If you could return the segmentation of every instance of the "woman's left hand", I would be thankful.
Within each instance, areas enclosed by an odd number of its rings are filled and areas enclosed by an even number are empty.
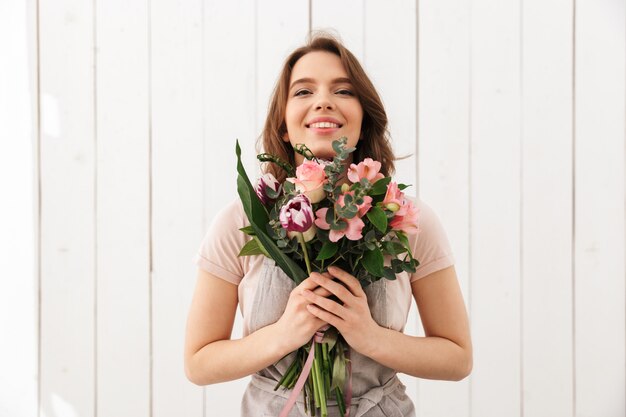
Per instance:
[[[365,355],[375,343],[375,333],[380,327],[373,319],[369,308],[366,295],[357,279],[346,271],[336,267],[329,267],[328,271],[331,276],[314,273],[310,277],[321,287],[325,288],[339,299],[343,305],[333,300],[317,295],[310,291],[304,291],[303,296],[312,303],[306,307],[314,315],[338,329],[348,344],[354,349]],[[340,282],[333,281],[333,277],[338,278]]]

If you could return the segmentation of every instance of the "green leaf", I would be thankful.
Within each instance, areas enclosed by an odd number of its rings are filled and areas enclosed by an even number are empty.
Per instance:
[[[402,184],[398,184],[398,186],[399,190],[403,190],[411,186],[411,185]]]
[[[388,222],[387,221],[387,217],[382,209],[378,207],[374,206],[366,213],[367,217],[376,228],[380,231],[384,233],[386,232]]]
[[[331,242],[326,242],[322,247],[319,253],[315,259],[319,261],[328,259],[335,255],[337,251],[338,247],[337,243]]]
[[[362,263],[366,270],[371,274],[377,277],[382,277],[384,273],[383,271],[384,259],[383,255],[380,249],[377,247],[373,250],[365,251],[363,256]]]
[[[375,182],[371,189],[369,193],[369,195],[379,195],[384,194],[386,193],[388,184],[390,183],[392,178],[390,177],[385,177]]]
[[[236,147],[238,177],[237,180],[237,190],[242,202],[244,210],[252,228],[258,240],[259,246],[263,247],[267,253],[288,276],[298,284],[302,282],[308,276],[299,265],[277,247],[272,238],[268,236],[265,230],[265,226],[269,221],[268,214],[255,192],[251,184],[241,161],[241,150],[237,140]]]
[[[257,236],[250,240],[243,246],[238,255],[240,257],[244,256],[263,255],[270,257],[261,245],[260,245]]]
[[[253,230],[252,226],[247,226],[245,227],[239,229],[239,230],[248,235],[253,236],[255,235],[254,228]]]
[[[385,278],[389,280],[395,280],[396,278],[396,276],[392,268],[386,267],[384,267],[383,272],[384,278]]]

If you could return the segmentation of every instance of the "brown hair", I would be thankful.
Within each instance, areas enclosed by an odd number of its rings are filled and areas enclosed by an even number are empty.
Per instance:
[[[357,59],[338,39],[325,32],[317,32],[310,35],[306,44],[292,52],[286,59],[272,95],[264,128],[261,137],[264,151],[277,156],[295,166],[294,153],[292,145],[282,139],[286,131],[285,119],[289,85],[292,70],[296,63],[302,56],[315,51],[323,51],[333,53],[339,57],[353,85],[357,97],[363,109],[363,118],[361,128],[361,138],[358,142],[353,157],[353,162],[357,163],[368,157],[381,162],[381,172],[386,176],[392,175],[395,169],[394,164],[395,157],[390,144],[387,128],[388,119],[382,102],[372,83]],[[268,163],[265,171],[271,173],[281,182],[287,177],[285,171],[274,163]]]

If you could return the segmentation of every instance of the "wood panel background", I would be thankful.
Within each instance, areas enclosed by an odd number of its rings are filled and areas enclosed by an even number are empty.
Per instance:
[[[626,6],[624,0],[453,0],[433,1],[331,0],[131,1],[26,0],[0,3],[0,260],[0,417],[72,417],[235,416],[247,379],[201,388],[186,380],[183,368],[184,326],[197,271],[191,261],[210,222],[223,203],[235,197],[234,141],[238,137],[244,150],[244,163],[254,172],[255,143],[265,119],[268,101],[284,57],[315,29],[333,29],[362,62],[386,104],[395,153],[409,156],[398,163],[397,176],[436,211],[448,232],[471,322],[475,354],[473,375],[460,382],[420,380],[402,375],[420,417],[553,417],[623,417],[626,413]],[[416,308],[412,308],[407,333],[423,335]],[[238,316],[234,338],[242,335]]]

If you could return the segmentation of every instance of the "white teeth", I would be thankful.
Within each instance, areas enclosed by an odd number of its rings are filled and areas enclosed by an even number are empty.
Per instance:
[[[339,125],[335,123],[327,122],[316,122],[318,123],[313,123],[309,125],[309,127],[314,128],[339,128]]]

